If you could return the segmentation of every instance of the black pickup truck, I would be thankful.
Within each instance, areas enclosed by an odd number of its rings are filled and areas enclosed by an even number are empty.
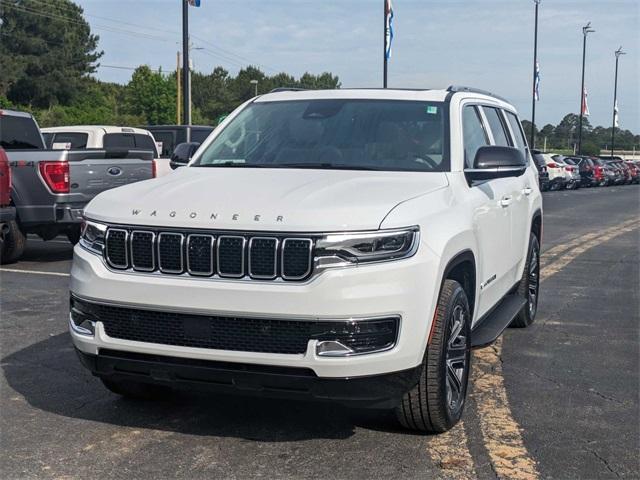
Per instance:
[[[65,233],[72,243],[78,242],[84,206],[97,194],[105,190],[153,177],[153,164],[154,152],[145,150],[109,149],[57,150],[47,149],[36,121],[30,114],[11,110],[0,110],[0,145],[6,152],[11,171],[12,183],[10,199],[16,213],[15,230],[11,232],[16,242],[4,242],[1,255],[2,264],[17,260],[22,254],[26,241],[26,233],[38,234],[45,241]]]

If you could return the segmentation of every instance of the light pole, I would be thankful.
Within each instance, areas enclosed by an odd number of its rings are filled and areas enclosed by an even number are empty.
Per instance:
[[[580,97],[580,114],[579,121],[578,142],[578,146],[577,151],[580,156],[581,153],[583,117],[585,103],[584,90],[585,67],[586,51],[586,43],[587,35],[595,31],[591,26],[591,22],[589,22],[582,28],[583,36],[583,44],[582,67],[582,75]]]
[[[615,156],[614,155],[614,149],[615,133],[617,114],[617,92],[618,70],[619,56],[626,54],[622,49],[620,45],[619,49],[614,52],[615,56],[615,70],[614,91],[613,112],[612,129],[611,152],[611,157]]]
[[[530,143],[531,145],[531,149],[535,149],[535,142],[536,138],[535,133],[535,122],[536,100],[536,84],[538,72],[537,61],[537,49],[538,27],[538,15],[539,5],[541,0],[534,0],[535,6],[535,15],[534,38],[534,49],[533,72],[532,101],[532,118],[531,139]]]
[[[254,79],[250,80],[250,85],[251,83],[254,87],[254,96],[257,96],[258,94],[258,81],[257,79]]]
[[[188,0],[182,0],[182,23],[183,45],[183,66],[182,70],[183,104],[183,125],[187,125],[186,132],[186,141],[189,142],[191,134],[190,129],[191,118],[190,117],[190,106],[191,102],[190,95],[191,91],[190,86],[190,70],[189,53],[190,47],[189,43],[188,20]]]

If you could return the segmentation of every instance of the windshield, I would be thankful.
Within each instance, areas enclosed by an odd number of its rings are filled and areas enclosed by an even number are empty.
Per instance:
[[[375,170],[444,171],[449,170],[449,161],[444,152],[444,103],[436,102],[338,99],[340,100],[322,100],[255,102],[243,109],[206,148],[192,166],[201,167],[306,168]]]

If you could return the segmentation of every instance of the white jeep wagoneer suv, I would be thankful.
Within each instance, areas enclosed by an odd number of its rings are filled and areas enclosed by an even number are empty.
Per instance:
[[[115,393],[131,396],[157,396],[174,385],[206,385],[220,392],[325,400],[366,407],[395,409],[400,422],[408,428],[433,432],[447,431],[460,419],[466,399],[471,349],[491,344],[508,325],[525,327],[535,319],[538,297],[542,204],[537,175],[514,106],[491,93],[463,87],[442,90],[347,89],[318,91],[278,90],[241,104],[205,141],[188,164],[166,177],[125,186],[99,194],[86,208],[81,241],[75,248],[71,277],[70,332],[81,361]]]

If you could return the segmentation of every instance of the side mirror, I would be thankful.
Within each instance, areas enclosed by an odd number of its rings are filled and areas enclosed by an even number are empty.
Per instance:
[[[469,181],[478,181],[509,177],[516,177],[524,174],[527,165],[524,156],[520,150],[514,147],[498,146],[484,146],[479,148],[474,159],[473,168],[464,170],[465,175]]]
[[[200,142],[186,142],[177,145],[174,150],[170,160],[170,165],[171,169],[176,169],[183,166],[187,165],[200,145]]]

